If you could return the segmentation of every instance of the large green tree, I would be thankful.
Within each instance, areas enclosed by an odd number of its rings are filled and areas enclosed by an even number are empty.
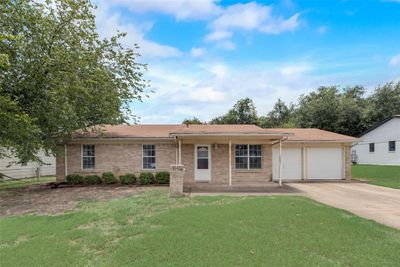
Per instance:
[[[126,35],[120,32],[110,39],[101,39],[96,31],[95,20],[93,13],[94,8],[89,0],[62,0],[46,1],[14,0],[12,1],[0,1],[0,70],[0,146],[3,150],[0,156],[4,156],[5,149],[14,153],[23,161],[36,159],[35,155],[40,148],[52,154],[56,151],[57,141],[69,136],[77,129],[86,128],[94,125],[108,123],[112,124],[126,121],[133,116],[130,106],[133,100],[141,100],[141,96],[147,84],[143,77],[146,66],[138,62],[139,55],[135,50],[123,47],[119,40]]]
[[[267,128],[290,127],[296,127],[295,123],[292,119],[294,111],[294,107],[292,104],[288,106],[285,102],[280,99],[278,99],[273,108],[266,116],[260,116],[259,119],[259,123],[260,127]]]
[[[367,99],[366,110],[364,113],[363,121],[365,128],[369,128],[374,124],[385,119],[386,118],[396,114],[400,114],[400,81],[396,82],[389,82],[375,88],[374,92]]]
[[[245,98],[238,101],[225,115],[215,118],[210,121],[211,124],[257,124],[258,120],[256,109],[253,101],[249,98]]]

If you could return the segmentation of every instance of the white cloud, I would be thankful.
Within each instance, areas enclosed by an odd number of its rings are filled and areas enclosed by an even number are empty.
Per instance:
[[[196,57],[200,57],[204,55],[205,53],[205,49],[203,48],[197,47],[193,47],[190,52],[191,56]]]
[[[215,90],[213,87],[205,87],[203,88],[198,88],[189,94],[190,99],[193,100],[208,102],[219,102],[225,99],[225,95],[223,92]]]
[[[295,31],[300,25],[299,16],[301,14],[297,13],[286,19],[280,16],[273,16],[271,7],[266,5],[258,4],[254,2],[244,4],[240,3],[229,6],[221,11],[221,14],[214,19],[210,24],[211,32],[205,36],[205,41],[217,41],[224,40],[225,46],[226,47],[227,42],[232,36],[234,30],[251,31],[258,31],[267,34],[279,34],[285,32]],[[230,42],[228,47],[234,48],[233,42]]]
[[[111,0],[108,2],[115,4],[123,6],[128,7],[131,12],[138,13],[155,12],[174,16],[177,20],[194,19],[206,19],[219,13],[220,7],[216,4],[217,0],[150,0]]]
[[[214,32],[207,34],[205,38],[206,41],[217,41],[225,39],[230,39],[232,35],[232,32],[226,31],[214,31]]]
[[[297,29],[299,26],[299,21],[298,19],[300,14],[298,13],[288,19],[284,20],[286,19],[280,18],[270,19],[268,23],[264,24],[261,28],[261,31],[265,33],[272,34],[279,34],[283,32],[293,31]]]
[[[258,28],[270,15],[272,9],[268,6],[263,6],[253,2],[245,4],[238,4],[232,5],[226,8],[223,12],[223,14],[212,22],[212,28],[217,29],[232,29],[236,28],[241,29],[252,30]]]
[[[303,74],[303,73],[311,71],[313,69],[309,63],[297,63],[295,64],[287,65],[280,69],[280,73],[283,75],[289,76],[292,75]]]
[[[144,23],[137,25],[131,23],[121,24],[121,17],[119,13],[112,13],[110,8],[107,2],[103,1],[97,3],[99,7],[95,10],[96,18],[96,24],[97,30],[100,36],[109,38],[117,33],[117,31],[126,32],[127,36],[120,41],[124,46],[133,48],[136,43],[140,46],[139,51],[144,57],[157,57],[161,58],[181,56],[182,53],[176,48],[166,45],[159,44],[155,42],[150,41],[145,38],[145,34],[151,29],[152,25],[151,23]]]
[[[391,67],[395,67],[400,66],[400,54],[396,55],[390,59],[389,64]]]

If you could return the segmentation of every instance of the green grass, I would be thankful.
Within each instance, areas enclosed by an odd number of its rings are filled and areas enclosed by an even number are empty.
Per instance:
[[[168,198],[165,190],[152,190],[138,195],[106,202],[82,202],[78,211],[56,216],[42,216],[30,215],[0,218],[0,255],[2,266],[257,266],[397,266],[400,261],[400,231],[363,219],[341,210],[325,206],[303,197],[220,197]]]
[[[0,181],[0,190],[3,189],[17,188],[24,187],[30,185],[39,184],[43,184],[51,182],[55,182],[56,180],[55,176],[44,176],[39,178],[28,178],[16,180],[10,180]]]
[[[400,166],[393,166],[371,165],[352,165],[352,178],[360,178],[368,180],[371,184],[399,189],[400,189]]]

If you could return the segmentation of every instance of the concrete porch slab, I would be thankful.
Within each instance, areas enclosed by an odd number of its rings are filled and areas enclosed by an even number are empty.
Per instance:
[[[281,187],[279,184],[271,182],[271,183],[256,184],[236,185],[228,186],[230,185],[222,185],[208,184],[202,183],[184,186],[184,192],[192,194],[210,194],[214,195],[217,194],[219,195],[224,194],[247,195],[255,195],[278,194],[302,194],[302,191],[290,186],[285,184]]]

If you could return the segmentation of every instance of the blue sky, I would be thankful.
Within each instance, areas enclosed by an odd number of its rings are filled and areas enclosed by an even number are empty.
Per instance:
[[[109,37],[118,30],[129,33],[122,43],[130,48],[136,43],[140,46],[141,62],[148,64],[146,78],[152,82],[148,92],[149,97],[143,99],[143,103],[132,102],[134,113],[140,118],[139,123],[181,123],[184,118],[195,116],[205,121],[224,113],[240,98],[251,97],[256,104],[259,115],[263,115],[269,111],[279,97],[287,102],[295,102],[301,94],[305,94],[323,85],[337,85],[346,86],[360,84],[371,90],[377,85],[392,80],[400,80],[400,0],[388,1],[268,1],[158,0],[96,0],[96,22],[100,36]]]

